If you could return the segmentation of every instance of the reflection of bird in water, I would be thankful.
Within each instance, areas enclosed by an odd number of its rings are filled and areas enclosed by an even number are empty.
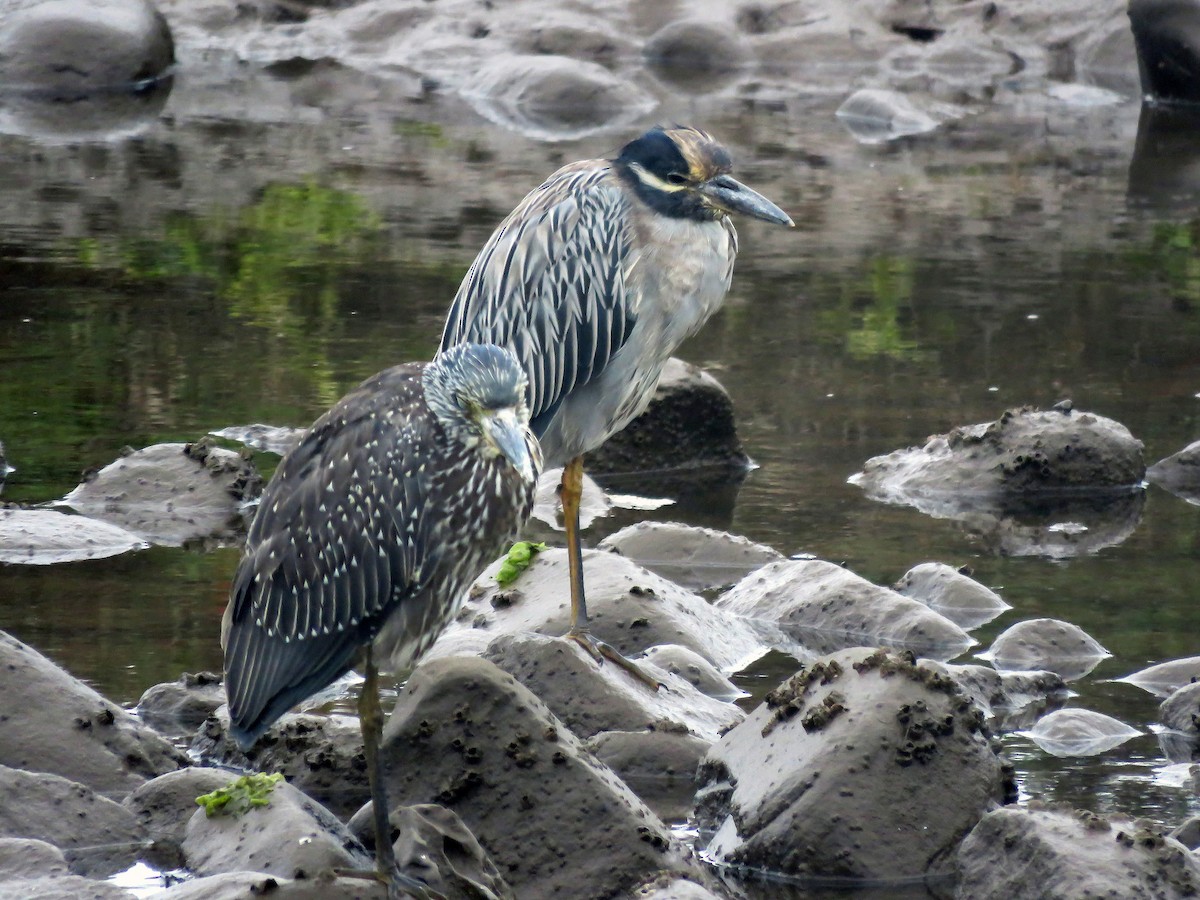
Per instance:
[[[367,676],[358,702],[371,787],[380,872],[390,879],[395,867],[378,756],[382,720],[377,683],[377,658],[396,670],[410,667],[458,612],[466,588],[518,533],[531,509],[541,455],[529,427],[525,376],[510,352],[493,346],[465,345],[444,350],[431,364],[401,365],[374,375],[323,415],[283,459],[263,494],[233,585],[223,624],[226,682],[232,735],[245,750],[288,708],[345,674],[361,656]]]
[[[736,212],[777,224],[792,225],[791,219],[770,201],[732,178],[730,153],[710,136],[692,128],[654,129],[626,145],[615,159],[582,161],[564,167],[526,197],[495,231],[467,273],[450,311],[442,339],[443,348],[468,339],[511,347],[528,374],[532,428],[540,439],[547,467],[564,465],[561,494],[570,566],[573,621],[568,635],[596,658],[607,657],[642,675],[618,653],[589,634],[584,592],[578,516],[582,481],[582,456],[623,428],[647,407],[669,355],[719,308],[730,285],[738,238],[727,213]]]

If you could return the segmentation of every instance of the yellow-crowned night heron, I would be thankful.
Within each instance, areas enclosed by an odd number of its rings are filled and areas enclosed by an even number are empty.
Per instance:
[[[625,146],[615,159],[588,160],[567,165],[527,196],[498,227],[470,268],[452,304],[442,339],[443,348],[469,339],[511,347],[526,371],[533,430],[540,439],[546,467],[564,465],[561,494],[568,550],[572,607],[571,637],[598,659],[605,656],[634,671],[628,662],[589,634],[578,529],[583,455],[620,430],[647,407],[669,355],[719,308],[730,285],[738,243],[730,211],[790,227],[793,221],[772,202],[732,178],[730,153],[707,133],[691,128],[653,129]]]
[[[395,670],[410,667],[459,611],[466,588],[515,536],[529,516],[541,455],[529,427],[525,374],[509,351],[490,345],[464,344],[443,350],[431,363],[401,365],[376,374],[334,405],[283,458],[263,494],[233,583],[222,631],[231,733],[246,749],[286,710],[347,672],[362,656],[367,677],[358,700],[374,808],[374,823],[380,872],[390,878],[394,870],[387,805],[379,772],[378,745],[383,723],[377,687],[377,658]]]

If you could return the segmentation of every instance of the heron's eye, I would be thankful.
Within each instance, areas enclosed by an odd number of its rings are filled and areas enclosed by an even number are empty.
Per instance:
[[[669,175],[667,180],[670,184],[680,186],[688,184],[690,179],[685,175],[677,172]]]

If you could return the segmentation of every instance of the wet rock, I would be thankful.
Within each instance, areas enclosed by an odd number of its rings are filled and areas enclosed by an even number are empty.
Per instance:
[[[113,884],[75,875],[58,877],[38,877],[0,882],[0,896],[14,900],[135,900],[136,895]]]
[[[1200,655],[1160,663],[1115,680],[1118,682],[1131,684],[1159,697],[1165,697],[1182,687],[1200,680]]]
[[[1041,718],[1025,735],[1046,752],[1059,757],[1095,755],[1114,748],[1135,737],[1141,736],[1141,732],[1112,717],[1091,710],[1071,708],[1054,711]]]
[[[86,786],[55,775],[0,766],[0,837],[33,839],[46,842],[63,850],[72,870],[79,874],[103,877],[122,870],[131,865],[147,844],[146,834],[132,814],[117,803],[98,794]]]
[[[206,762],[263,772],[281,772],[291,784],[342,818],[348,818],[369,799],[370,794],[359,723],[356,718],[295,713],[286,715],[277,720],[249,751],[243,753],[230,735],[227,710],[223,707],[205,721],[191,744],[191,752]]]
[[[670,23],[653,34],[646,42],[643,52],[649,68],[660,81],[676,90],[691,94],[703,94],[715,91],[731,81],[749,63],[750,55],[737,33],[704,20],[684,20]]]
[[[65,496],[61,502],[83,514],[115,524],[157,545],[180,546],[189,540],[213,536],[231,538],[241,526],[240,504],[261,494],[262,480],[253,465],[236,453],[201,441],[193,444],[172,443],[156,445],[132,452],[97,472]]]
[[[974,496],[1019,496],[1070,489],[1128,489],[1139,485],[1145,473],[1142,445],[1123,425],[1099,415],[1074,410],[1068,400],[1051,410],[1041,411],[1027,408],[1008,410],[997,421],[957,428],[948,433],[931,437],[923,447],[904,449],[868,460],[863,471],[850,478],[873,499],[915,506],[921,497],[946,498],[958,493],[966,503]]]
[[[1167,103],[1200,103],[1200,4],[1190,0],[1129,0],[1128,13],[1136,47],[1142,92],[1145,97]]]
[[[1143,821],[1120,817],[1103,817],[1073,810],[1007,808],[995,810],[986,815],[964,840],[957,856],[961,880],[957,896],[963,900],[1008,900],[1016,897],[1177,898],[1194,896],[1200,889],[1200,863],[1179,843]]]
[[[962,571],[941,563],[922,563],[909,570],[893,587],[896,592],[924,603],[968,631],[989,622],[1011,607],[997,594],[973,579]]]
[[[845,100],[834,114],[861,144],[876,144],[933,131],[946,121],[962,115],[962,111],[945,104],[927,103],[928,109],[920,108],[907,96],[896,91],[877,89],[860,89]]]
[[[584,137],[599,129],[631,122],[654,107],[654,100],[633,84],[616,76],[598,64],[561,57],[506,54],[500,58],[486,61],[464,87],[463,94],[484,117],[495,123],[541,140],[564,140]]]
[[[1200,816],[1191,816],[1170,832],[1170,836],[1181,843],[1190,850],[1194,851],[1200,847]]]
[[[232,426],[210,432],[211,436],[239,442],[254,450],[272,453],[281,456],[296,446],[307,429],[296,427],[252,424],[244,426]]]
[[[701,598],[615,554],[584,551],[584,569],[592,633],[630,658],[656,645],[675,644],[688,647],[724,671],[736,671],[765,650],[746,623]],[[480,653],[499,634],[530,632],[558,637],[567,632],[571,615],[566,550],[551,549],[538,554],[529,568],[511,585],[502,589],[494,582],[498,564],[491,566],[475,583],[459,616],[429,652],[429,658],[467,652]]]
[[[234,872],[187,880],[154,895],[156,900],[261,900],[264,896],[276,900],[387,900],[386,886],[370,878],[346,876],[339,877],[327,872],[295,880],[253,872]]]
[[[696,767],[713,743],[681,728],[667,726],[651,730],[602,732],[587,740],[587,747],[597,758],[620,776],[623,782],[635,792],[657,816],[667,822],[682,822],[690,816],[696,789]]]
[[[515,900],[515,895],[489,856],[457,814],[435,803],[392,808],[389,819],[395,839],[394,848],[398,867],[403,874],[422,881],[434,890],[449,897],[473,897]],[[367,847],[374,851],[374,834],[370,803],[350,820],[348,826]]]
[[[146,548],[150,545],[137,535],[115,525],[84,516],[70,515],[49,510],[14,509],[0,509],[0,563],[38,565],[48,565],[92,559],[101,559]]]
[[[268,805],[254,808],[242,815],[207,815],[203,808],[195,811],[186,826],[183,847],[188,868],[202,875],[242,871],[252,871],[290,878],[306,878],[334,868],[370,869],[374,861],[334,815],[287,782],[279,782],[271,792]]]
[[[122,805],[135,816],[136,820],[155,844],[156,858],[172,858],[172,867],[182,866],[182,845],[188,823],[197,809],[197,798],[227,785],[237,775],[234,771],[205,767],[191,766],[150,780],[126,797]]]
[[[185,673],[176,681],[155,685],[145,691],[137,703],[136,712],[143,722],[162,733],[179,737],[192,734],[225,700],[221,674],[209,672]]]
[[[676,469],[712,469],[729,472],[743,472],[749,467],[749,460],[738,438],[730,396],[715,378],[698,367],[672,357],[665,366],[654,396],[645,412],[587,457],[587,466],[593,475],[645,473]]]
[[[647,649],[643,655],[644,659],[657,667],[682,678],[707,696],[720,700],[731,702],[747,695],[707,660],[691,649],[677,645],[659,645]]]
[[[630,895],[635,900],[719,900],[723,895],[715,894],[697,881],[667,874],[657,877],[654,881],[639,887]]]
[[[750,572],[768,563],[782,560],[784,556],[772,548],[726,532],[671,522],[653,522],[647,521],[628,526],[602,540],[597,548],[624,556],[671,581],[693,591],[703,591],[732,585]]]
[[[975,643],[966,632],[945,617],[918,602],[871,583],[841,567],[819,560],[791,560],[767,565],[738,584],[715,602],[716,607],[762,624],[764,637],[778,632],[778,649],[801,657],[845,648],[887,646],[942,660],[959,655]]]
[[[0,83],[7,89],[40,92],[50,101],[69,101],[104,90],[127,89],[163,76],[175,60],[171,32],[163,15],[147,0],[18,0],[7,4],[6,16],[0,23]]]
[[[1195,738],[1200,732],[1200,682],[1188,684],[1171,693],[1159,706],[1159,721],[1169,729]]]
[[[135,718],[21,642],[0,631],[0,720],[3,724],[4,739],[0,741],[0,765],[61,775],[76,780],[96,791],[118,799],[148,779],[188,764],[185,756]]]
[[[945,676],[913,664],[909,656],[855,648],[820,659],[772,691],[761,705],[710,750],[698,771],[697,822],[708,839],[707,852],[719,862],[792,875],[900,879],[937,874],[946,868],[947,856],[989,806],[1005,797],[1003,766],[982,729],[983,714]]]
[[[1148,467],[1146,474],[1147,480],[1184,499],[1193,504],[1200,504],[1200,440]],[[1196,11],[1200,14],[1200,4]],[[1195,133],[1191,128],[1188,133]]]
[[[60,848],[43,840],[5,837],[0,839],[0,896],[4,890],[3,883],[12,879],[41,877],[46,878],[63,876],[69,873],[65,856]]]
[[[570,896],[582,899],[611,897],[626,891],[650,874],[665,869],[686,868],[687,855],[660,820],[608,769],[597,762],[578,740],[531,692],[487,661],[470,657],[450,657],[420,664],[400,696],[385,730],[382,754],[392,804],[438,803],[456,812],[492,858],[519,897]]]
[[[721,733],[741,721],[744,716],[737,706],[708,697],[683,679],[643,664],[645,674],[659,679],[662,685],[656,692],[613,664],[599,664],[573,641],[533,634],[502,635],[489,645],[483,656],[520,681],[579,737],[585,739],[602,731],[641,730],[656,722],[671,722],[712,742]]]
[[[981,665],[940,663],[930,660],[921,660],[922,665],[943,673],[954,679],[959,688],[986,714],[989,730],[993,733],[1012,731],[1032,725],[1050,706],[1061,703],[1067,699],[1069,692],[1063,679],[1055,673],[1043,671],[1026,671],[1000,672],[991,667]]]
[[[1065,681],[1076,680],[1091,672],[1099,662],[1112,655],[1093,638],[1073,624],[1049,618],[1041,618],[1017,623],[998,636],[986,653],[980,655],[1002,671],[1046,670],[1057,674]]]

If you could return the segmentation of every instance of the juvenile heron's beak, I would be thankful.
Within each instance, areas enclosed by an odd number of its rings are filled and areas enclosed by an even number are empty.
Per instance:
[[[728,212],[739,213],[772,223],[794,227],[794,222],[784,211],[767,198],[728,175],[719,175],[697,186],[696,190],[713,205]]]
[[[537,474],[534,470],[535,464],[527,447],[525,437],[525,428],[514,409],[507,408],[483,414],[482,427],[489,441],[513,466],[525,481],[530,482],[536,480]]]

